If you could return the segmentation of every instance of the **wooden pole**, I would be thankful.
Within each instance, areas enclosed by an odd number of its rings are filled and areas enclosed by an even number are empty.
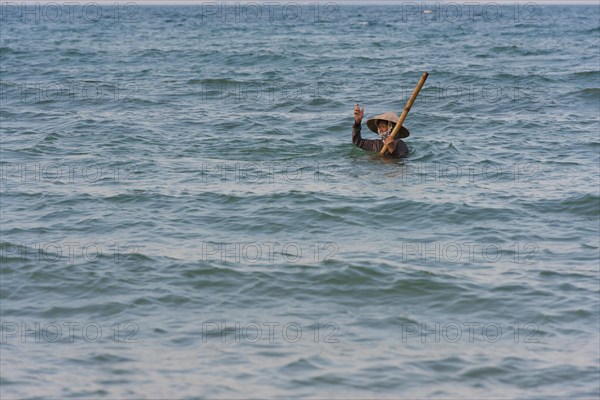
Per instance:
[[[388,146],[390,142],[394,140],[396,136],[399,132],[403,123],[426,80],[428,76],[428,72],[424,72],[421,78],[412,94],[407,103],[401,115],[392,132],[386,141],[382,149],[379,154],[384,155],[389,151]]]

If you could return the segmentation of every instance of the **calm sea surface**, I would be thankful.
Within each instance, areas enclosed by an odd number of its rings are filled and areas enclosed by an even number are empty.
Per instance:
[[[594,398],[599,397],[600,99],[600,15],[598,6],[480,5],[342,5],[335,3],[257,3],[253,5],[139,6],[133,3],[36,6],[3,2],[0,28],[1,144],[0,394],[4,398]],[[368,117],[390,110],[400,113],[424,70],[431,73],[408,118],[410,156],[404,160],[383,160],[351,143],[352,110],[358,101]],[[364,138],[376,138],[363,124]]]

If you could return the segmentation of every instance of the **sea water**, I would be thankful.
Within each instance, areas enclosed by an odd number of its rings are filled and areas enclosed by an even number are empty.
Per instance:
[[[600,48],[599,7],[536,4],[454,3],[341,4],[336,2],[222,3],[148,6],[122,2],[39,5],[3,2],[0,28],[1,128],[1,398],[546,398],[598,398],[599,382]],[[365,108],[362,137],[375,139],[365,120],[388,110],[400,114],[424,70],[431,74],[405,122],[410,131],[408,159],[384,160],[351,144],[355,103]]]

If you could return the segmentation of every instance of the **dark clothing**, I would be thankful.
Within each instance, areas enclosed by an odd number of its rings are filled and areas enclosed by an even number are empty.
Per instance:
[[[355,122],[352,129],[352,140],[355,145],[360,148],[365,150],[380,152],[384,145],[384,142],[380,139],[363,139],[361,136],[361,125]],[[395,145],[395,149],[391,156],[389,152],[386,153],[386,157],[399,158],[408,156],[409,150],[405,143],[401,139],[397,139],[394,141]]]

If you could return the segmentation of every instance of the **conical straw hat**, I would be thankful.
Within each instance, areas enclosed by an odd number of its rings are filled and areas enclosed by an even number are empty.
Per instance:
[[[396,113],[390,111],[385,113],[378,115],[368,120],[366,124],[369,129],[376,133],[378,133],[377,125],[379,120],[383,120],[391,122],[395,125],[398,121],[398,117]],[[400,131],[396,138],[404,138],[409,137],[410,133],[407,128],[403,125],[400,129]]]

